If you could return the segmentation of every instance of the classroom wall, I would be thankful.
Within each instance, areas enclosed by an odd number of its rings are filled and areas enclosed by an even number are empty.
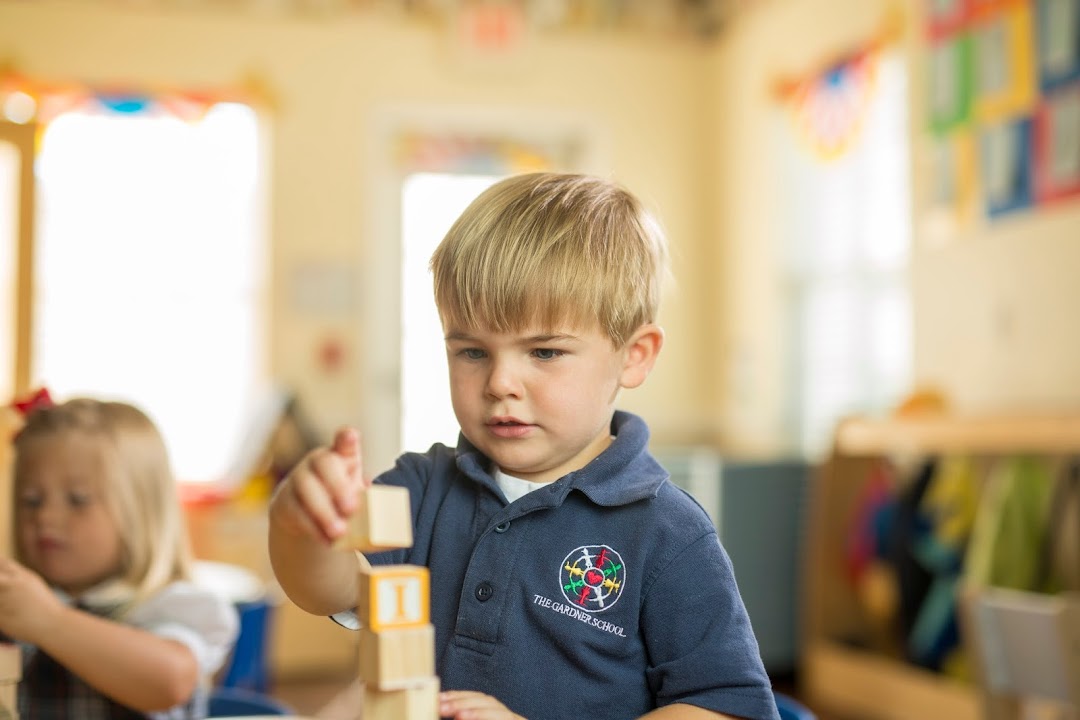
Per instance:
[[[922,116],[923,62],[918,4],[883,0],[776,0],[748,5],[712,46],[645,35],[549,34],[536,37],[501,70],[458,61],[440,28],[375,14],[349,18],[239,17],[231,12],[162,12],[131,5],[44,1],[0,4],[0,61],[31,77],[139,87],[223,87],[256,78],[272,100],[268,129],[272,294],[269,356],[272,376],[297,389],[316,424],[326,432],[342,423],[357,423],[364,433],[370,471],[388,466],[396,450],[395,384],[396,304],[392,279],[396,225],[384,130],[398,118],[447,119],[484,126],[580,126],[594,141],[586,169],[617,176],[658,211],[672,238],[677,285],[667,296],[661,318],[669,334],[661,361],[648,384],[623,396],[622,406],[648,415],[658,444],[718,442],[735,455],[784,453],[785,341],[774,226],[785,205],[767,157],[775,77],[811,71],[876,34],[889,10],[901,7],[907,32],[899,46],[911,69],[915,228],[911,273],[915,318],[915,381],[939,385],[959,412],[1058,407],[1080,402],[1080,326],[1070,320],[1070,309],[1080,306],[1080,202],[1017,215],[945,237],[931,231],[923,205],[926,170]],[[297,307],[295,277],[297,267],[342,267],[356,289],[342,311],[317,314]],[[336,373],[320,370],[317,350],[328,337],[342,341],[346,358]]]
[[[543,126],[546,121],[584,128],[594,141],[586,170],[613,175],[641,195],[658,213],[671,237],[678,285],[666,301],[661,319],[669,335],[660,364],[644,388],[624,394],[622,406],[648,415],[658,441],[695,442],[713,433],[713,415],[705,389],[712,382],[715,360],[705,352],[701,318],[715,311],[698,301],[711,279],[701,254],[710,242],[708,155],[700,150],[713,138],[707,115],[707,49],[698,43],[657,37],[565,34],[534,37],[517,57],[500,69],[459,61],[440,27],[373,13],[345,18],[240,17],[227,11],[157,11],[134,4],[43,1],[32,3],[0,3],[0,59],[21,74],[37,78],[135,87],[228,87],[256,78],[274,104],[268,115],[272,304],[269,353],[272,376],[298,390],[307,413],[326,432],[343,423],[358,423],[364,435],[370,472],[388,466],[397,450],[396,418],[390,418],[397,381],[394,350],[397,346],[394,237],[396,226],[384,133],[394,118],[476,120],[484,124]],[[343,307],[320,315],[296,307],[295,269],[341,267],[356,288]],[[340,370],[330,373],[320,370],[317,348],[329,337],[340,341],[346,353]]]
[[[914,223],[911,277],[914,319],[914,381],[941,388],[958,413],[1004,412],[1075,407],[1080,400],[1080,325],[1071,319],[1071,309],[1080,306],[1080,202],[1016,214],[990,224],[980,220],[966,230],[942,232],[927,212],[928,169],[923,104],[925,61],[918,4],[888,0],[779,0],[753,5],[729,28],[712,52],[711,95],[719,132],[711,163],[718,173],[712,216],[723,245],[716,263],[721,279],[709,286],[706,304],[723,310],[707,320],[712,356],[725,359],[711,401],[718,409],[726,447],[747,454],[775,452],[782,447],[784,407],[783,365],[787,350],[780,329],[785,328],[776,242],[777,221],[785,205],[767,152],[776,104],[771,92],[775,79],[818,70],[878,35],[889,12],[900,9],[906,33],[896,46],[907,60],[910,73]]]

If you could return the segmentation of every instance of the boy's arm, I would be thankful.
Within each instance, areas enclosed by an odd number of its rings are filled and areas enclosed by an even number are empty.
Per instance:
[[[669,718],[684,717],[728,717],[779,720],[775,699],[748,616],[737,587],[731,562],[711,527],[706,532],[674,555],[657,577],[671,578],[670,582],[654,584],[643,601],[641,626],[652,665],[646,671],[657,702],[669,715],[656,715]],[[693,715],[700,705],[712,708],[719,714]]]
[[[525,720],[520,716],[515,714],[494,697],[476,691],[450,691],[439,694],[439,713],[441,717],[460,718],[458,717],[481,718],[485,720]],[[741,720],[733,716],[724,714],[685,704],[673,704],[652,711],[641,717],[642,720]]]
[[[293,535],[276,526],[271,519],[269,538],[269,552],[273,572],[282,589],[292,602],[308,613],[328,616],[355,607],[357,601],[359,564],[355,553],[332,549],[323,542],[301,535]]]
[[[716,712],[687,704],[675,703],[654,710],[641,717],[642,720],[740,720],[734,716]]]
[[[363,479],[358,434],[354,429],[342,429],[336,434],[332,445],[309,452],[279,485],[270,503],[268,545],[273,572],[286,595],[299,607],[312,614],[329,615],[355,607],[358,589],[358,557],[353,553],[332,549],[331,544],[346,531],[347,519],[357,506],[357,496],[369,483]]]

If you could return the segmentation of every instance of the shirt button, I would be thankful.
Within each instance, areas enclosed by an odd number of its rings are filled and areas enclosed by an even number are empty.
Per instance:
[[[485,581],[480,583],[475,590],[475,596],[479,602],[485,602],[492,597],[494,590],[490,583]]]
[[[507,520],[496,525],[494,529],[496,533],[504,533],[509,529],[511,521]]]

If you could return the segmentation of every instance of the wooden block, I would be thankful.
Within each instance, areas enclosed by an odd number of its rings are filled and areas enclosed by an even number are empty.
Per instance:
[[[0,684],[12,683],[17,682],[21,679],[21,669],[22,665],[20,649],[19,646],[13,643],[0,643]]]
[[[429,623],[430,592],[429,588],[430,578],[428,569],[422,566],[408,565],[375,566],[360,573],[359,603],[357,607],[357,616],[364,627],[376,633],[386,630],[423,626]]]
[[[359,495],[359,505],[351,517],[347,533],[334,543],[335,549],[351,549],[363,552],[373,552],[390,549],[411,547],[413,542],[410,499],[407,488],[383,485],[373,485]]]
[[[398,629],[373,632],[366,628],[359,629],[359,674],[367,686],[371,686],[381,690],[391,690],[404,688],[424,683],[435,674],[434,652],[435,642],[434,625],[429,624],[414,628]]]
[[[12,683],[0,683],[0,720],[10,717],[13,718],[17,716],[17,693],[18,683],[10,682]]]
[[[438,677],[431,677],[426,682],[413,687],[397,690],[381,690],[367,686],[364,687],[362,720],[438,720],[438,703],[439,681]]]

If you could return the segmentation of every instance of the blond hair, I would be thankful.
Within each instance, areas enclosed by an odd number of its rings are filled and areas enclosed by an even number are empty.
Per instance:
[[[447,233],[431,258],[435,298],[444,325],[459,324],[467,328],[484,327],[500,332],[519,331],[528,327],[556,328],[561,322],[583,327],[596,322],[616,347],[621,347],[642,324],[655,321],[667,268],[667,243],[658,223],[635,196],[613,181],[579,174],[559,173],[532,173],[508,177],[485,190],[469,205]]]
[[[106,504],[117,526],[123,550],[121,571],[118,578],[133,590],[133,601],[150,596],[172,581],[190,579],[192,561],[175,482],[170,466],[165,443],[153,422],[140,409],[125,403],[79,398],[55,406],[33,410],[15,440],[15,486],[19,486],[25,473],[21,460],[22,450],[32,441],[45,437],[60,438],[72,433],[79,433],[94,441],[101,453]],[[16,558],[22,562],[24,558],[16,543]]]

